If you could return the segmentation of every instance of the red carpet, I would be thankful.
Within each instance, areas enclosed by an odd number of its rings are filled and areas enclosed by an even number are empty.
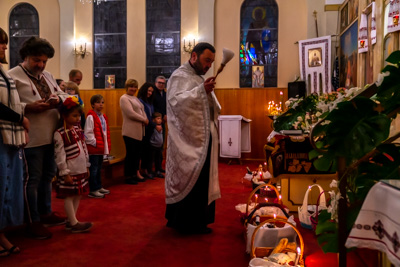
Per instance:
[[[105,186],[112,191],[105,199],[93,199],[86,197],[82,199],[77,216],[80,221],[93,221],[94,225],[90,233],[80,234],[72,234],[64,230],[64,226],[58,226],[50,228],[54,236],[48,240],[35,240],[27,238],[22,231],[16,231],[8,234],[10,241],[21,248],[21,254],[0,258],[0,266],[177,266],[248,266],[249,259],[245,252],[245,246],[243,228],[239,220],[239,214],[234,208],[236,204],[245,202],[251,190],[250,184],[241,184],[246,165],[229,165],[220,163],[220,175],[222,198],[216,201],[216,222],[210,226],[214,231],[209,235],[182,236],[171,229],[165,227],[166,221],[164,217],[165,208],[164,179],[149,180],[138,185],[123,185],[122,166],[116,166],[112,180],[104,179]],[[53,198],[53,210],[64,214],[62,200]],[[253,163],[249,167],[254,168],[259,164]]]
[[[220,162],[219,167],[222,198],[216,201],[216,222],[210,225],[214,232],[209,235],[203,235],[183,236],[171,229],[165,227],[166,221],[164,217],[165,208],[164,187],[164,179],[158,178],[134,185],[124,185],[122,174],[122,165],[116,166],[113,171],[113,178],[105,178],[103,184],[112,192],[103,199],[94,199],[83,197],[77,216],[80,221],[93,221],[94,225],[90,233],[80,234],[72,234],[64,230],[64,226],[52,227],[53,237],[48,240],[34,240],[24,236],[24,230],[17,230],[8,234],[10,241],[21,248],[21,254],[0,258],[0,266],[140,266],[165,267],[212,266],[225,267],[248,266],[249,257],[245,252],[244,229],[240,221],[239,213],[234,209],[235,205],[245,202],[252,189],[248,181],[241,182],[247,165],[228,165]],[[313,233],[299,227],[305,241],[305,256],[320,251]],[[64,214],[63,205],[63,200],[53,198],[53,210]],[[249,168],[254,169],[258,166],[258,162],[248,163]],[[311,266],[319,266],[318,259]]]

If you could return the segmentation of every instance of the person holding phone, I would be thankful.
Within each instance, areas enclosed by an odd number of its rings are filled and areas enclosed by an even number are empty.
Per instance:
[[[25,153],[28,169],[29,178],[27,184],[26,190],[29,216],[28,233],[35,239],[45,239],[50,238],[53,234],[44,226],[51,226],[65,224],[65,217],[59,215],[53,212],[51,205],[52,180],[56,173],[56,164],[54,158],[53,134],[56,129],[59,119],[59,114],[57,108],[60,102],[65,100],[69,95],[62,91],[59,87],[53,75],[45,70],[48,59],[51,59],[54,55],[55,51],[53,47],[47,40],[37,37],[31,37],[23,43],[19,53],[22,63],[8,71],[8,73],[14,81],[26,116],[31,122],[31,127],[29,133],[29,142],[25,149]]]
[[[168,128],[165,189],[167,206],[165,215],[168,221],[167,226],[175,229],[185,234],[207,234],[213,232],[207,225],[214,222],[215,212],[215,200],[220,198],[220,193],[218,175],[218,116],[220,109],[218,101],[213,91],[215,86],[215,77],[210,77],[205,80],[202,76],[208,71],[215,59],[215,49],[210,43],[198,43],[191,53],[191,58],[173,73],[168,82],[167,99]]]

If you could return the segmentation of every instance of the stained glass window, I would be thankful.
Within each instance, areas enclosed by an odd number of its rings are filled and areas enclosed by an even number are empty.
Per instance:
[[[146,81],[154,83],[156,77],[162,75],[169,78],[173,71],[180,66],[180,39],[181,17],[181,0],[146,0]]]
[[[9,32],[10,64],[10,68],[17,66],[22,60],[19,56],[19,51],[23,43],[29,38],[33,36],[39,36],[39,19],[37,10],[30,4],[26,3],[21,3],[23,4],[19,4],[13,8],[10,14],[9,21]]]
[[[278,7],[275,0],[247,0],[242,3],[241,12],[240,53],[240,87],[277,87],[278,40]],[[254,79],[257,79],[258,86],[254,86]],[[260,75],[263,77],[254,77]]]
[[[102,1],[100,5],[93,4],[94,28],[94,46],[93,50],[94,60],[94,73],[93,71],[94,88],[105,88],[106,80],[106,76],[115,75],[115,88],[124,88],[127,75],[127,51],[126,46],[127,18],[127,7],[126,0],[109,0],[107,1]]]

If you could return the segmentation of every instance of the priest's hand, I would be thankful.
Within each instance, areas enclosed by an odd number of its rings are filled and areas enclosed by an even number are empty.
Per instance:
[[[215,77],[210,77],[204,81],[204,87],[207,94],[211,93],[214,89],[216,83],[215,82]]]

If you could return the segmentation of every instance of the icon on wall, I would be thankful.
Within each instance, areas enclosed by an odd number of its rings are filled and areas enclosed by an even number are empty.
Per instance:
[[[309,67],[317,67],[322,65],[322,49],[320,48],[316,48],[314,49],[309,49],[308,52],[308,63]]]
[[[115,88],[115,75],[105,75],[105,88],[107,89],[111,89]]]
[[[264,66],[252,66],[252,87],[255,88],[263,88],[264,86]]]

